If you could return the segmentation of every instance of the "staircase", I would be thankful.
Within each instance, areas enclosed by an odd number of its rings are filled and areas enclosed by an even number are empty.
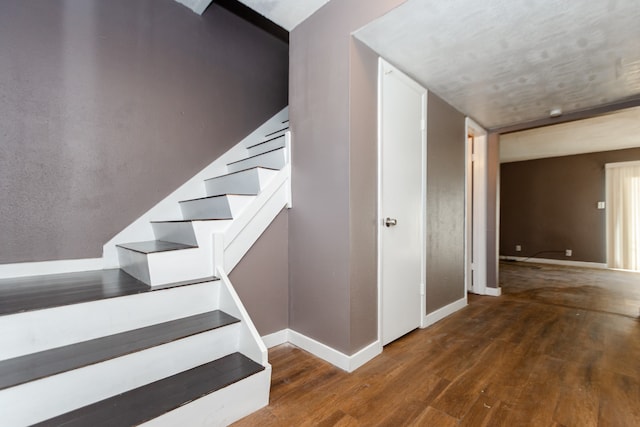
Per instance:
[[[223,156],[202,173],[212,174],[200,184],[201,194],[193,191],[196,187],[192,182],[171,196],[184,195],[187,188],[191,196],[178,201],[178,209],[168,209],[166,200],[143,216],[148,225],[133,224],[105,246],[105,265],[109,266],[111,254],[117,253],[118,267],[96,271],[0,280],[0,427],[36,425],[51,426],[79,426],[96,425],[211,426],[226,425],[268,404],[271,371],[265,347],[227,276],[279,212],[290,204],[289,133],[286,108]],[[153,237],[128,243],[122,239],[133,236]]]

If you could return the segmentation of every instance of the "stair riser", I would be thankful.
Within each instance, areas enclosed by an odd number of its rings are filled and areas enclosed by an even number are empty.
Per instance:
[[[147,259],[147,255],[145,254],[121,247],[117,247],[119,265],[121,269],[133,277],[147,284],[151,284],[151,279]]]
[[[140,425],[147,427],[203,426],[214,427],[221,426],[227,426],[240,419],[268,405],[268,401],[271,376],[271,368],[269,364],[265,370],[213,393],[205,396],[166,414]],[[242,396],[241,400],[237,396]]]
[[[214,275],[212,262],[213,256],[211,249],[211,242],[206,246],[200,246],[199,248],[155,253],[148,255],[149,270],[151,275],[151,281],[150,285],[152,288],[187,280],[194,280],[204,277],[209,277]]]
[[[0,391],[0,406],[2,410],[2,426],[23,426],[33,424],[106,398],[184,371],[219,358],[236,351],[239,323],[189,337],[160,346],[39,380]]]
[[[250,169],[229,175],[213,178],[205,181],[205,187],[208,196],[214,196],[222,194],[258,194],[263,187],[266,180],[274,174],[274,171],[259,169]]]
[[[253,157],[234,163],[228,165],[228,172],[230,173],[253,167],[260,166],[273,169],[281,169],[286,164],[285,154],[285,150],[282,148],[275,151],[268,152],[255,157]]]
[[[88,340],[119,333],[206,312],[219,307],[220,282],[216,281],[140,294],[101,300],[23,313],[10,316],[0,316],[0,360],[4,360]]]
[[[174,242],[197,246],[204,245],[210,240],[213,233],[218,233],[222,232],[231,224],[231,220],[219,220],[215,221],[174,222],[158,222],[152,223],[152,225],[156,239],[159,240]]]
[[[238,214],[253,198],[252,196],[246,196],[231,195],[226,196],[181,202],[180,206],[184,219],[201,219],[232,218]]]
[[[248,155],[253,156],[267,152],[273,150],[284,147],[285,145],[285,138],[284,133],[282,135],[270,141],[248,148]]]

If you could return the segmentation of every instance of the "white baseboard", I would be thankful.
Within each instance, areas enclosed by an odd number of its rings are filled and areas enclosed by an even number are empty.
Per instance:
[[[0,278],[13,278],[31,276],[77,272],[99,270],[103,268],[103,258],[91,258],[89,259],[78,259],[20,263],[8,264],[0,264]]]
[[[362,349],[353,355],[349,356],[324,344],[297,332],[289,329],[287,330],[288,342],[310,353],[319,358],[324,360],[345,371],[352,372],[369,361],[382,352],[382,346],[380,341],[376,341]]]
[[[288,335],[289,329],[283,329],[283,330],[272,333],[261,337],[264,343],[267,348],[271,348],[288,342]]]
[[[488,285],[485,289],[485,294],[489,296],[501,296],[502,293],[501,288],[502,287],[488,287]]]
[[[429,326],[450,315],[463,308],[467,305],[467,298],[465,297],[456,301],[433,312],[426,315],[423,319],[421,327],[423,328]]]
[[[500,256],[499,258],[500,260],[513,261],[533,263],[557,265],[575,267],[591,268],[602,269],[606,269],[608,268],[606,263],[601,263],[578,261],[561,260],[540,258],[526,258],[510,256]]]

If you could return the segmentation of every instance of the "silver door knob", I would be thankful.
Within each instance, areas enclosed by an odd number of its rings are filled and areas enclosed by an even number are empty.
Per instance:
[[[384,221],[384,225],[387,227],[396,226],[397,224],[397,219],[393,218],[389,218],[387,217]]]

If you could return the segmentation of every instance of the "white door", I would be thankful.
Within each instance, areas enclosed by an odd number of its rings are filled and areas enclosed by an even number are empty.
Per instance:
[[[386,62],[380,59],[379,85],[379,223],[380,313],[381,338],[383,346],[420,326],[424,301],[420,284],[424,283],[425,231],[426,139],[426,90]]]

